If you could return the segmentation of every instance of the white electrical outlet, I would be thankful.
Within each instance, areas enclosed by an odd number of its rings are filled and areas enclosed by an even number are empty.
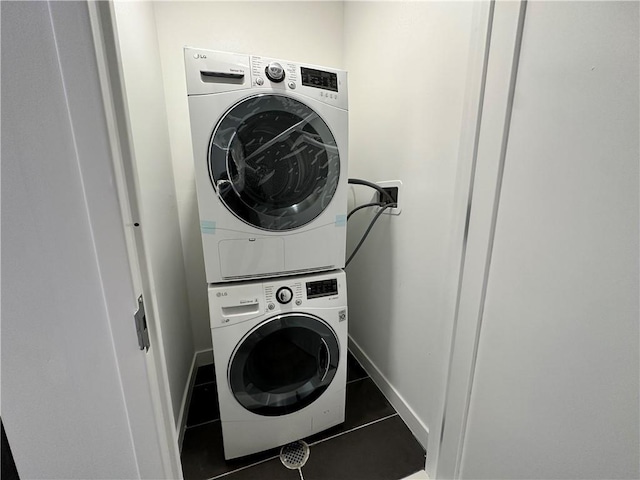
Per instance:
[[[402,200],[402,194],[403,196],[402,187],[402,181],[398,180],[392,180],[388,181],[380,181],[375,183],[382,188],[397,187],[397,207],[393,208],[389,208],[385,210],[384,214],[397,215],[401,214]],[[380,193],[376,192],[373,201],[378,201]]]

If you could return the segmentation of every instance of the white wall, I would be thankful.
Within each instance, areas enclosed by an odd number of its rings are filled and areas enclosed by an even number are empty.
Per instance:
[[[343,36],[343,6],[341,2],[168,2],[154,3],[168,122],[176,193],[190,306],[195,351],[211,349],[206,285],[195,189],[183,56],[182,49],[185,45],[208,49],[260,55],[342,68]]]
[[[401,179],[404,185],[400,194],[404,209],[399,217],[383,215],[348,270],[350,317],[350,335],[388,382],[386,391],[395,391],[412,411],[404,416],[427,449],[428,465],[437,458],[452,330],[462,238],[454,224],[460,218],[456,206],[456,178],[469,55],[473,4],[460,2],[347,2],[345,6],[345,67],[350,73],[350,176],[374,180]],[[357,213],[349,222],[349,252],[374,214],[370,211]],[[363,203],[373,196],[364,186],[353,190],[353,202]]]
[[[194,348],[185,270],[170,145],[154,10],[152,2],[115,2],[114,7],[128,110],[134,163],[137,173],[140,220],[152,289],[152,305],[157,323],[156,328],[161,329],[174,418],[175,423],[179,422],[181,408],[188,383]]]
[[[85,2],[2,2],[2,271],[2,418],[20,477],[24,479],[119,478],[162,478],[163,472],[153,414],[145,404],[148,397],[144,355],[138,348],[133,319],[135,301],[112,165],[87,7]],[[133,438],[147,438],[133,446]],[[137,461],[148,462],[139,468]]]
[[[527,6],[521,52],[491,261],[461,468],[461,478],[636,478],[640,475],[639,414],[639,191],[640,124],[638,116],[639,94],[639,10],[637,2],[530,2]]]

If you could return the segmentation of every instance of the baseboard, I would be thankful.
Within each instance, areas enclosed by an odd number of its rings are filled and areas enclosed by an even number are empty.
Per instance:
[[[402,419],[426,451],[429,435],[428,428],[418,417],[414,411],[395,388],[391,384],[356,342],[349,335],[349,349],[384,395],[398,413]]]
[[[180,452],[182,452],[182,446],[186,429],[186,423],[188,412],[188,406],[190,403],[198,368],[201,366],[208,365],[213,363],[213,349],[195,352],[192,361],[190,369],[189,378],[184,390],[178,421],[178,443]]]
[[[199,351],[195,353],[197,367],[213,364],[213,350],[211,349]]]

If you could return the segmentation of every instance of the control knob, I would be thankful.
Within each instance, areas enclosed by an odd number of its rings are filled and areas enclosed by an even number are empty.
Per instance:
[[[273,82],[278,83],[283,81],[285,77],[285,72],[282,66],[279,63],[273,62],[269,63],[265,70],[266,76]]]
[[[279,303],[284,304],[290,303],[293,297],[293,293],[291,289],[287,287],[282,287],[277,290],[276,295],[276,299],[277,299]]]

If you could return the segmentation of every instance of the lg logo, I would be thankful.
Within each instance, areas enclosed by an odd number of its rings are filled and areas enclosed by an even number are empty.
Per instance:
[[[219,297],[224,297],[228,295],[228,293],[226,292],[217,292],[216,296]]]
[[[205,54],[200,54],[198,53],[194,54],[194,56],[195,59],[202,58],[200,59],[205,59],[207,58]]]

